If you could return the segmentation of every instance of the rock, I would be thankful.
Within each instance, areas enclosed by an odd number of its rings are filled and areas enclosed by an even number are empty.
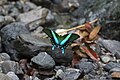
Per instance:
[[[42,37],[43,35],[41,33],[43,29],[44,28],[40,26],[38,27],[35,29],[33,29],[35,30],[31,32],[31,35],[38,36],[38,37]]]
[[[32,80],[42,80],[40,79],[37,77],[36,77]]]
[[[114,68],[110,70],[109,73],[118,72],[120,72],[120,68]]]
[[[78,8],[79,5],[78,0],[51,0],[54,5],[54,6],[53,10],[61,12],[71,12],[75,10],[77,8]],[[59,3],[58,4],[58,2],[59,2]]]
[[[98,43],[96,44],[98,44],[105,48],[109,51],[116,56],[116,58],[120,59],[120,42],[119,41],[111,40],[107,40],[100,38],[99,40],[98,38]]]
[[[46,24],[52,24],[56,21],[54,21],[54,16],[53,16],[51,11],[49,9],[48,15],[46,17]]]
[[[1,35],[0,37],[0,52],[2,52],[2,48],[1,39]]]
[[[120,63],[108,62],[110,63],[107,63],[104,67],[105,70],[108,71],[109,71],[114,68],[120,68]]]
[[[6,2],[7,4],[7,0],[0,0],[0,5],[4,5]]]
[[[105,63],[108,63],[111,59],[111,57],[106,55],[101,55],[103,56],[100,56],[102,61]]]
[[[50,0],[30,0],[37,5],[40,5],[47,8],[50,8],[51,4]]]
[[[56,64],[65,65],[69,65],[70,64],[72,60],[73,52],[70,48],[66,48],[65,51],[65,52],[66,53],[62,54],[60,49],[56,48],[55,50],[46,50],[49,55],[51,55],[54,60],[55,60]]]
[[[10,60],[10,56],[6,53],[1,53],[0,56],[0,61],[3,61]]]
[[[0,16],[0,29],[5,25],[6,25],[14,21],[14,20],[15,19],[10,16]]]
[[[14,61],[3,61],[5,62],[1,63],[1,66],[3,73],[7,74],[7,73],[11,71],[17,74],[23,74],[23,72],[18,63]]]
[[[1,6],[0,7],[0,15],[6,15],[7,14],[5,9]]]
[[[2,41],[2,43],[5,48],[5,51],[10,54],[11,58],[12,59],[17,60],[18,58],[17,59],[18,53],[15,49],[14,45],[14,41],[15,41],[18,35],[23,34],[28,34],[29,33],[28,29],[27,29],[25,24],[20,22],[15,22],[10,24],[9,24],[5,26],[5,27],[1,29],[2,37],[1,35]]]
[[[81,73],[79,69],[69,68],[67,69],[64,71],[63,72],[60,68],[56,73],[55,77],[56,79],[60,78],[62,80],[74,80],[78,79],[78,78],[81,74]]]
[[[9,15],[15,18],[16,19],[19,15],[20,14],[18,9],[16,7],[12,7],[14,8],[9,9],[8,14]]]
[[[30,2],[28,2],[28,1],[24,3],[23,8],[23,12],[27,12],[31,10],[38,8],[37,7],[34,3]]]
[[[8,72],[7,75],[13,80],[20,80],[17,75],[13,72]]]
[[[10,77],[0,72],[0,80],[12,80]]]
[[[94,64],[91,62],[80,62],[74,66],[76,67],[74,68],[80,69],[81,73],[83,70],[86,74],[92,71],[96,68]]]
[[[51,0],[51,2],[55,4],[59,4],[62,3],[62,0]]]
[[[52,44],[48,43],[48,39],[44,39],[39,37],[33,36],[29,34],[20,34],[17,38],[15,42],[14,40],[14,46],[15,48],[14,49],[18,52],[20,57],[24,58],[28,58],[29,59],[38,54],[38,52],[43,51],[47,51],[45,50],[50,49],[51,45]]]
[[[55,63],[52,57],[45,52],[42,52],[40,53],[36,56],[31,59],[32,62],[38,65],[42,68],[47,69],[53,68],[55,65]]]
[[[35,9],[30,11],[19,15],[18,17],[18,21],[23,22],[27,24],[34,22],[40,24],[44,24],[45,22],[45,17],[46,17],[48,13],[48,9],[39,7],[38,7]]]
[[[12,16],[12,17],[16,18],[19,14],[20,11],[18,9],[15,5],[15,3],[8,3],[7,5],[3,5],[3,8],[4,12],[2,12],[6,15]]]

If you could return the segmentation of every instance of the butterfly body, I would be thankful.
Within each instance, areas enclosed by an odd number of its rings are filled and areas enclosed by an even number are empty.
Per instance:
[[[51,38],[52,46],[53,44],[52,50],[53,50],[57,47],[61,49],[63,54],[64,54],[65,51],[64,50],[68,45],[69,44],[76,39],[80,37],[76,34],[72,34],[72,33],[64,35],[65,36],[60,36],[54,31],[47,29],[42,30]]]

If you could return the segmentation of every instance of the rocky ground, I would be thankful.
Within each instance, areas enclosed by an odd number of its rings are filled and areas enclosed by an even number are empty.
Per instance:
[[[120,0],[0,0],[0,80],[120,80],[120,27],[119,22],[120,24]],[[98,39],[97,44],[98,46],[96,47],[98,54],[100,58],[100,61],[96,62],[90,59],[86,58],[82,58],[79,62],[79,63],[72,67],[71,66],[71,62],[73,54],[71,49],[67,49],[65,54],[61,54],[58,50],[52,51],[51,48],[52,45],[49,42],[47,38],[43,39],[42,37],[44,34],[42,31],[43,28],[58,29],[62,28],[65,29],[77,26],[89,21],[96,19],[97,18],[100,20],[96,23],[103,27],[102,28],[99,35],[102,37]]]

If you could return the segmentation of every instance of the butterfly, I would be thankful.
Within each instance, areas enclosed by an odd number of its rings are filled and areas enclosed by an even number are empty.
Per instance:
[[[78,36],[80,35],[74,34],[73,33],[67,34],[62,36],[57,34],[55,31],[47,29],[43,29],[43,30],[48,36],[49,37],[50,37],[51,42],[53,46],[52,45],[52,50],[53,50],[57,47],[61,49],[62,50],[62,54],[64,54],[65,51],[64,51],[66,47],[70,44],[75,40],[80,37]]]

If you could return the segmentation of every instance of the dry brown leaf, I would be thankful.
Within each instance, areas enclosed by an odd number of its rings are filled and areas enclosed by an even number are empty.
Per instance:
[[[86,48],[88,47],[83,46],[79,47],[83,50],[82,51],[86,53],[90,58],[94,60],[99,61],[99,59],[96,53],[96,52],[91,49]]]
[[[80,57],[77,53],[73,53],[72,63],[72,67],[73,66],[79,62],[80,58]]]
[[[87,57],[87,55],[81,52],[79,51],[81,50],[77,50],[76,53],[81,57]]]
[[[94,28],[91,32],[89,36],[89,40],[90,40],[94,39],[97,35],[101,28],[101,27],[98,26]]]
[[[113,72],[111,75],[112,78],[119,78],[120,80],[120,72]]]
[[[90,34],[86,31],[82,31],[84,32],[81,34],[83,38],[89,35]]]

